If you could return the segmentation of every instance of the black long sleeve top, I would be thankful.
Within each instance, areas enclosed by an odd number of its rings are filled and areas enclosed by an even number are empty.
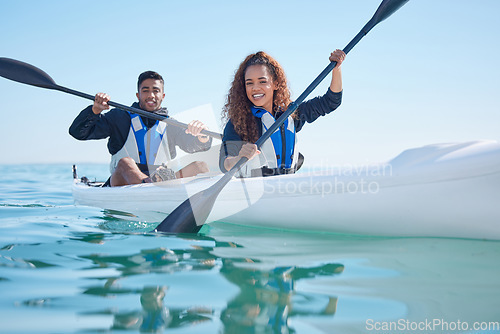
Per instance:
[[[131,118],[129,112],[119,109],[112,109],[108,112],[96,115],[92,110],[92,106],[87,106],[75,119],[69,129],[70,135],[79,140],[93,140],[109,138],[107,146],[110,154],[114,155],[122,148],[126,141],[131,127]],[[185,133],[185,129],[167,124],[167,139],[172,160],[176,155],[176,146],[188,153],[193,153],[208,150],[211,146],[211,139],[206,143],[202,143],[194,136]],[[155,124],[156,120],[141,116],[142,121],[149,129]],[[161,109],[156,112],[164,116],[168,116],[166,109]],[[134,103],[132,107],[139,108],[138,103]]]
[[[301,103],[297,109],[298,117],[294,120],[295,130],[298,133],[306,123],[311,123],[321,116],[325,116],[339,107],[342,100],[342,92],[334,93],[329,88],[324,95]],[[225,159],[229,156],[237,156],[241,148],[244,143],[236,131],[233,124],[229,118],[224,130],[219,159],[219,167],[223,172],[227,172],[224,166]],[[262,134],[262,123],[261,118],[254,117],[259,133],[259,138]],[[275,117],[277,120],[281,114],[279,113]]]

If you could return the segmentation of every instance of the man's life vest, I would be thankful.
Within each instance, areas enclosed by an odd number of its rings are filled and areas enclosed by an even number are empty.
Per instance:
[[[146,165],[160,165],[169,161],[171,157],[167,140],[166,128],[167,126],[165,122],[157,121],[149,130],[144,123],[140,116],[129,112],[131,119],[131,124],[127,140],[121,149],[111,157],[110,172],[113,173],[117,165],[119,160],[125,157],[131,157],[136,163]]]

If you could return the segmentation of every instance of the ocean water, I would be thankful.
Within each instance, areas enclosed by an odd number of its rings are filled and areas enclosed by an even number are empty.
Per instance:
[[[120,220],[99,209],[74,205],[71,193],[71,165],[2,165],[0,171],[0,333],[362,333],[500,333],[500,242],[477,240],[434,238],[391,238],[291,232],[243,227],[221,223],[206,225],[198,235],[167,235],[147,233],[157,225]],[[80,175],[94,176],[101,180],[107,177],[107,165],[84,165],[79,167]]]

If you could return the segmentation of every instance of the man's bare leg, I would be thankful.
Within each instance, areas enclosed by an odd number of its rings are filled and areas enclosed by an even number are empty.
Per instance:
[[[142,173],[133,159],[129,157],[124,157],[118,162],[117,167],[111,177],[110,184],[112,186],[119,186],[135,184],[139,184],[145,182],[151,182],[151,179],[146,174]],[[197,174],[209,172],[209,169],[206,163],[202,161],[196,161],[191,163],[175,173],[177,178],[189,177],[197,175]]]
[[[124,158],[120,159],[114,172],[111,176],[110,184],[113,188],[113,186],[119,186],[135,184],[139,184],[145,182],[151,182],[148,176],[140,171],[133,159],[129,157]]]
[[[194,161],[183,168],[176,172],[176,178],[182,178],[194,176],[198,174],[203,173],[209,172],[209,170],[208,166],[205,162],[201,161]]]

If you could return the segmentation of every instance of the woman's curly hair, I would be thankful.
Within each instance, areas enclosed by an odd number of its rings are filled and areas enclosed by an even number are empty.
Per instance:
[[[276,115],[277,110],[285,111],[291,102],[289,89],[284,71],[280,64],[272,57],[263,51],[259,51],[246,57],[237,70],[226,100],[222,116],[224,120],[231,120],[237,133],[239,134],[243,141],[252,142],[257,141],[259,134],[255,120],[251,110],[252,104],[248,98],[246,93],[245,80],[245,75],[247,68],[253,65],[265,65],[268,69],[277,88],[274,92],[273,97],[273,110]]]

